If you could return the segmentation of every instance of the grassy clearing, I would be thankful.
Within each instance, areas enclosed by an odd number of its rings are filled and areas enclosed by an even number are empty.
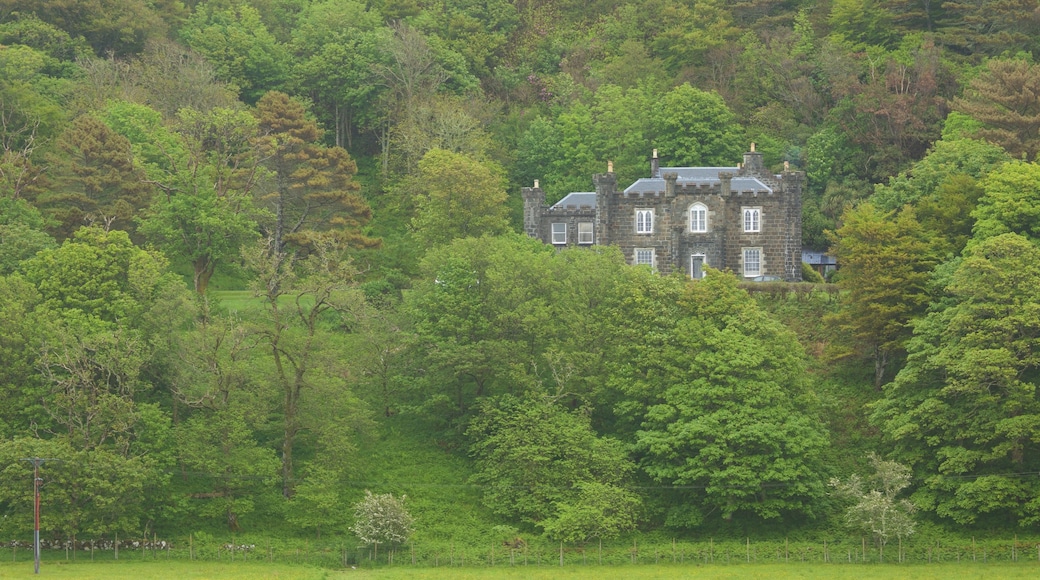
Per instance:
[[[376,580],[555,580],[601,580],[614,579],[637,580],[668,580],[678,578],[733,580],[755,579],[900,580],[904,579],[943,580],[998,578],[1010,580],[1037,578],[1040,569],[1034,562],[1032,565],[1018,564],[995,564],[878,565],[776,564],[671,566],[673,565],[563,567],[461,570],[457,568],[415,569],[384,569],[358,574],[353,571],[330,574],[329,578],[360,578]]]
[[[32,562],[0,563],[0,579],[58,578],[81,580],[113,580],[151,578],[175,578],[179,580],[309,580],[313,579],[402,580],[557,580],[603,580],[608,579],[645,580],[665,580],[677,578],[732,579],[838,579],[895,580],[899,579],[946,580],[999,578],[1009,580],[1037,578],[1040,572],[1038,563],[954,563],[921,565],[765,564],[733,565],[683,565],[594,566],[487,568],[418,568],[400,567],[360,570],[333,570],[310,567],[259,563],[167,562],[44,562],[39,576],[34,575]]]
[[[33,562],[29,561],[13,563],[0,563],[0,579],[56,578],[82,580],[129,580],[173,578],[180,580],[315,580],[328,578],[328,571],[311,567],[262,563],[226,563],[167,561],[147,562],[143,561],[129,562],[42,562],[40,574],[35,576]]]

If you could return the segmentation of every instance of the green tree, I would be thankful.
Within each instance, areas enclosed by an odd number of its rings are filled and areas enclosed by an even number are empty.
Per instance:
[[[36,286],[46,307],[52,310],[61,311],[66,321],[89,320],[110,328],[141,323],[155,307],[166,308],[169,304],[160,306],[156,303],[162,298],[174,298],[165,294],[177,289],[178,283],[173,275],[166,271],[166,261],[160,254],[135,247],[124,231],[105,231],[97,227],[82,229],[56,249],[40,251],[35,257],[24,264],[25,277]]]
[[[1036,96],[1040,91],[1040,66],[1024,60],[1012,60],[992,59],[987,62],[985,67],[969,84],[962,97],[955,99],[953,105],[956,111],[969,115],[983,124],[976,132],[977,137],[1001,146],[1013,157],[1029,161],[1035,160],[1040,149],[1040,105]]]
[[[221,79],[239,88],[243,101],[253,104],[269,91],[283,88],[289,76],[290,55],[285,45],[278,41],[261,19],[259,11],[247,2],[228,3],[218,0],[202,3],[179,31],[181,39],[194,50],[205,56],[214,67]]]
[[[545,525],[546,532],[550,537],[566,542],[576,542],[583,545],[591,539],[612,539],[636,527],[641,501],[638,496],[622,488],[593,481],[586,481],[575,484],[578,491],[577,497],[571,501],[558,503],[558,516]]]
[[[1018,161],[1011,161],[994,170],[981,182],[983,194],[973,215],[976,219],[974,240],[978,241],[1006,233],[1016,233],[1034,241],[1040,240],[1040,225],[1037,220],[1040,216],[1040,165]]]
[[[926,155],[909,169],[889,178],[887,183],[876,185],[871,201],[875,206],[884,211],[896,210],[907,204],[917,204],[919,200],[934,197],[941,185],[956,175],[964,175],[978,180],[1009,159],[1008,155],[997,146],[987,142],[972,139],[958,138],[956,139],[943,139],[936,141]]]
[[[871,203],[863,203],[845,212],[842,226],[832,236],[831,252],[842,265],[839,285],[843,291],[840,311],[831,319],[846,332],[854,352],[867,356],[874,362],[874,386],[880,389],[890,365],[902,354],[904,345],[910,334],[908,322],[925,312],[929,299],[928,284],[930,272],[935,263],[929,241],[916,218],[915,212],[909,206],[898,212],[882,212]]]
[[[0,442],[0,459],[5,466],[0,472],[0,503],[9,508],[3,520],[31,521],[33,512],[33,487],[27,484],[32,478],[32,466],[22,459],[29,457],[45,457],[60,460],[46,463],[40,472],[46,487],[46,505],[41,514],[41,535],[75,540],[79,537],[95,538],[121,533],[147,533],[152,530],[148,522],[147,502],[158,500],[155,496],[149,497],[147,491],[150,486],[160,487],[165,477],[146,457],[127,457],[106,449],[81,450],[62,438],[44,439],[20,437]],[[9,528],[7,533],[21,533]]]
[[[813,397],[805,378],[805,357],[794,336],[760,308],[738,285],[735,276],[713,271],[704,280],[690,285],[676,277],[655,290],[656,281],[649,279],[635,286],[619,308],[628,313],[629,326],[618,340],[627,346],[616,351],[610,383],[624,395],[615,410],[632,423],[632,448],[643,471],[658,484],[679,487],[666,520],[670,526],[691,527],[702,524],[708,516],[770,519],[814,514],[823,495],[820,456],[828,440],[813,412]],[[677,316],[655,302],[669,295],[677,298]]]
[[[892,25],[892,14],[883,7],[882,2],[875,0],[836,0],[832,3],[829,21],[833,33],[839,34],[845,42],[849,42],[858,47],[871,46],[887,46],[895,40],[896,33]]]
[[[658,8],[660,31],[654,36],[653,45],[654,51],[666,64],[672,72],[678,72],[691,63],[703,58],[708,50],[721,45],[737,36],[738,30],[733,24],[733,19],[727,4],[718,0],[710,0],[691,2],[678,0],[660,2]]]
[[[954,51],[963,53],[995,55],[1020,51],[1035,50],[1035,16],[1038,5],[1037,0],[949,0],[939,4],[946,15],[938,25],[939,38]]]
[[[139,52],[149,38],[160,37],[166,33],[165,23],[160,19],[155,9],[158,3],[139,0],[96,0],[88,2],[65,2],[61,0],[0,0],[0,14],[23,13],[34,14],[42,20],[64,31],[72,38],[84,37],[97,55],[111,53],[121,56]]]
[[[156,197],[148,213],[141,223],[141,231],[173,258],[188,261],[193,268],[193,284],[197,293],[205,294],[209,281],[219,265],[225,266],[238,260],[242,247],[256,237],[258,211],[253,204],[254,191],[263,174],[259,149],[256,144],[257,121],[249,112],[217,108],[204,114],[190,109],[181,110],[176,141],[165,148],[161,169],[157,169],[153,178],[162,193]]]
[[[187,511],[192,517],[218,522],[234,532],[242,528],[242,519],[253,513],[277,483],[280,464],[274,450],[260,443],[259,436],[269,427],[269,417],[274,407],[273,398],[258,375],[262,372],[254,360],[261,343],[245,324],[231,317],[218,316],[204,311],[192,329],[181,336],[178,344],[181,361],[175,368],[171,387],[179,416],[183,417],[174,428],[177,458],[181,469],[194,475],[179,484],[177,491],[191,499]]]
[[[182,327],[191,315],[190,304],[183,300],[183,284],[168,271],[161,255],[134,247],[126,232],[83,227],[60,247],[43,251],[23,264],[25,279],[34,285],[39,297],[29,318],[42,331],[36,337],[34,362],[41,375],[39,422],[28,437],[48,440],[62,450],[69,463],[70,488],[61,533],[71,537],[78,533],[102,534],[112,531],[145,530],[169,503],[169,469],[172,464],[170,418],[159,406],[165,344],[163,337]]]
[[[286,519],[291,523],[302,528],[315,530],[317,539],[320,539],[322,529],[335,532],[346,519],[340,495],[342,484],[335,470],[316,465],[310,465],[306,472],[287,508]]]
[[[33,201],[45,216],[57,223],[53,233],[60,239],[67,239],[81,225],[94,224],[110,229],[119,229],[133,233],[136,229],[134,220],[151,200],[152,190],[141,167],[135,165],[130,142],[93,116],[83,115],[76,119],[62,135],[57,144],[59,154],[53,157],[54,185],[47,191],[39,193]]]
[[[483,164],[467,156],[435,148],[425,155],[419,165],[417,210],[412,222],[417,240],[426,247],[446,243],[456,238],[477,237],[502,233],[508,230],[505,183],[500,169],[490,164]]]
[[[47,415],[42,405],[47,389],[37,367],[40,346],[52,326],[49,318],[37,316],[34,311],[40,300],[39,294],[31,283],[18,276],[0,276],[0,293],[7,298],[0,303],[0,356],[5,363],[0,368],[0,438],[8,440],[25,433],[25,426],[33,424],[44,425],[48,423]]]
[[[295,493],[298,438],[305,432],[316,438],[318,448],[330,454],[321,460],[327,464],[338,464],[330,458],[347,451],[351,431],[362,428],[367,416],[367,411],[342,377],[344,364],[334,354],[336,345],[328,327],[349,328],[364,316],[365,305],[363,296],[357,288],[355,268],[343,255],[343,248],[333,239],[315,240],[308,256],[292,262],[284,255],[273,254],[272,247],[257,246],[248,254],[248,263],[257,275],[253,283],[254,293],[264,301],[264,314],[257,321],[256,332],[270,353],[268,378],[279,400],[282,496],[290,499]]]
[[[36,209],[23,200],[0,197],[0,276],[11,274],[18,268],[19,263],[32,257],[41,250],[55,247],[55,240],[43,231],[44,223],[43,218]]]
[[[745,150],[744,133],[733,114],[717,94],[702,91],[691,86],[687,83],[673,89],[662,97],[656,104],[652,112],[650,138],[671,166],[730,166],[740,159],[741,153]]]
[[[5,47],[0,63],[0,198],[26,198],[40,191],[46,183],[45,170],[47,165],[40,160],[41,146],[54,138],[65,121],[65,113],[59,103],[64,93],[57,80],[48,75],[48,61],[53,59],[43,52],[20,44]]]
[[[471,412],[474,403],[486,397],[508,392],[528,383],[528,370],[547,344],[547,339],[554,331],[550,308],[553,280],[549,264],[553,249],[527,236],[514,234],[506,236],[458,239],[447,245],[430,249],[422,263],[422,278],[408,296],[407,305],[415,325],[415,338],[427,371],[419,379],[425,387],[423,406],[451,426]]]
[[[943,278],[946,293],[935,309],[915,325],[907,365],[884,390],[884,397],[874,405],[872,420],[895,446],[900,459],[912,465],[921,483],[912,497],[917,506],[961,524],[1016,521],[1022,525],[1033,525],[1040,520],[1039,482],[1019,474],[1038,470],[1040,411],[1036,380],[1040,360],[1035,331],[1040,314],[1040,249],[1019,234],[1007,233],[969,244],[961,261],[952,264],[951,272]]]
[[[625,493],[616,488],[634,468],[618,440],[596,436],[586,410],[568,411],[550,396],[534,394],[526,397],[503,396],[494,401],[488,400],[481,407],[480,413],[471,423],[466,435],[473,440],[470,450],[478,466],[472,481],[484,486],[483,502],[496,513],[548,529],[553,524],[563,534],[563,526],[572,525],[578,516],[576,510],[602,508],[604,485],[616,495]],[[598,488],[581,488],[584,483],[603,484]],[[550,524],[564,515],[569,518],[562,523]],[[619,503],[622,510],[630,500],[630,496]]]
[[[292,70],[292,83],[315,103],[317,113],[325,126],[333,128],[335,144],[352,150],[354,137],[362,130],[373,130],[378,120],[378,102],[384,87],[378,82],[376,67],[384,64],[384,52],[390,39],[390,30],[384,26],[379,14],[359,2],[326,2],[313,3],[304,9],[294,30],[291,47],[297,61]]]

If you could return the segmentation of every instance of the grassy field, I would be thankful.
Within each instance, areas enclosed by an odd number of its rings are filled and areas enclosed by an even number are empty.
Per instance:
[[[576,580],[663,580],[681,578],[733,580],[744,579],[856,579],[879,580],[915,579],[928,580],[993,579],[1009,580],[1038,578],[1040,567],[1037,563],[963,563],[907,565],[788,564],[596,566],[488,568],[417,568],[401,567],[360,570],[331,570],[309,567],[259,563],[161,562],[44,562],[39,576],[34,575],[32,562],[0,563],[0,579],[56,578],[82,580],[128,580],[174,578],[178,580],[347,580],[547,580],[551,579]]]
[[[317,580],[337,576],[319,568],[299,566],[261,563],[225,563],[169,561],[147,562],[43,562],[39,575],[35,575],[32,560],[15,563],[8,562],[0,564],[0,579],[19,579],[42,578],[88,580],[132,580],[174,578],[178,580]]]

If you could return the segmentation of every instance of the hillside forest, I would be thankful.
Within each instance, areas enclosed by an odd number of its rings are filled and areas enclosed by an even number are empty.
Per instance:
[[[497,531],[576,544],[640,533],[763,535],[846,529],[856,494],[878,497],[928,530],[1037,534],[1040,516],[1040,11],[1035,0],[0,0],[0,540],[27,537],[33,512],[30,457],[47,458],[43,535],[54,539],[254,532],[296,537],[350,537],[357,500],[393,492],[411,510],[418,539],[463,541]],[[587,191],[611,161],[621,184],[647,175],[653,148],[668,166],[733,166],[753,142],[771,168],[804,170],[803,245],[836,255],[841,268],[825,282],[806,270],[806,284],[746,283],[717,270],[698,282],[629,265],[613,247],[558,251],[522,234],[520,188],[539,180],[551,203],[572,191]]]

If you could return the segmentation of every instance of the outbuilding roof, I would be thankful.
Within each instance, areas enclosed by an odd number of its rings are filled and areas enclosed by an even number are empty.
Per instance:
[[[555,204],[552,205],[550,209],[564,209],[570,207],[578,208],[584,206],[593,208],[597,207],[596,192],[572,192]]]

